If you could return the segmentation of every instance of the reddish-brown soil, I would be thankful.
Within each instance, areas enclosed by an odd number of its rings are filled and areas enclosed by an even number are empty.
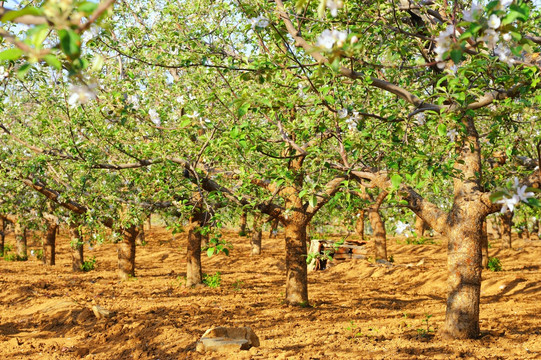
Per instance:
[[[285,278],[284,269],[283,238],[269,240],[265,235],[262,257],[250,257],[249,239],[228,233],[224,236],[235,245],[230,257],[222,255],[203,259],[204,273],[222,272],[220,288],[201,287],[193,289],[184,287],[186,236],[178,235],[176,241],[165,230],[153,228],[147,235],[148,245],[137,247],[137,278],[124,282],[117,281],[115,244],[101,245],[86,253],[87,258],[96,256],[98,269],[85,273],[72,273],[67,238],[63,235],[58,241],[57,266],[46,267],[34,258],[26,262],[11,262],[0,260],[0,359],[186,359],[447,359],[461,358],[484,359],[541,359],[541,241],[515,240],[513,250],[500,250],[498,241],[492,241],[491,255],[501,258],[504,272],[484,271],[481,306],[481,339],[448,342],[437,335],[444,318],[446,296],[446,243],[441,239],[430,245],[405,245],[403,239],[389,239],[389,253],[394,257],[395,266],[375,264],[366,260],[337,261],[330,269],[309,274],[310,307],[290,307],[282,303]],[[195,352],[195,343],[207,328],[218,326],[250,326],[261,339],[261,346],[247,351],[224,354]],[[117,313],[110,319],[96,319],[90,309],[95,303]],[[7,243],[14,243],[10,235]]]

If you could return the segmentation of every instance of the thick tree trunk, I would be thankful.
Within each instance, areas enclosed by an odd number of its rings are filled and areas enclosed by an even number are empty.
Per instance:
[[[247,212],[245,211],[243,211],[240,218],[240,223],[239,236],[246,236],[247,232],[246,233],[247,223]]]
[[[480,332],[479,319],[479,310],[482,267],[482,251],[483,223],[486,218],[487,207],[482,201],[482,194],[480,180],[482,175],[481,156],[479,137],[473,118],[466,117],[462,119],[465,129],[465,133],[457,143],[461,161],[456,162],[455,168],[461,172],[461,176],[454,178],[454,199],[453,206],[447,217],[448,257],[448,293],[445,323],[442,330],[443,336],[455,339],[462,339],[477,338]]]
[[[306,222],[296,221],[292,219],[285,224],[286,252],[286,297],[285,301],[290,304],[308,304],[307,271],[307,265],[306,261],[307,255],[306,232]]]
[[[262,217],[260,213],[254,213],[253,225],[253,229],[251,239],[251,255],[259,255],[261,254],[262,232],[262,224],[261,217]]]
[[[502,227],[502,248],[512,248],[512,231],[511,231],[513,223],[512,220],[513,216],[513,212],[512,212],[508,210],[507,212],[501,215]]]
[[[201,251],[202,236],[201,233],[201,213],[196,213],[190,218],[190,222],[188,228],[188,238],[187,255],[186,286],[189,287],[198,285],[202,283]]]
[[[5,239],[6,231],[6,220],[5,220],[2,218],[0,218],[0,257],[5,255],[4,254]]]
[[[118,275],[121,280],[127,280],[135,277],[135,265],[136,243],[136,239],[138,235],[137,227],[133,226],[128,229],[122,229],[123,240],[119,242],[117,246],[118,262]]]
[[[15,238],[16,242],[16,255],[18,260],[25,260],[28,258],[27,251],[27,245],[26,228],[17,220],[14,225]]]
[[[56,236],[58,228],[58,223],[51,221],[47,221],[47,227],[45,241],[43,245],[43,255],[42,260],[44,265],[55,265],[55,258],[56,240]]]
[[[374,240],[375,256],[376,260],[382,259],[387,260],[386,237],[386,233],[384,224],[383,220],[380,215],[378,210],[373,208],[369,208],[368,215],[373,232],[372,236]]]
[[[355,229],[361,240],[364,240],[364,229],[365,225],[364,222],[365,210],[360,210],[358,214],[357,221],[355,227]]]
[[[72,271],[77,272],[82,271],[82,267],[84,260],[84,245],[81,233],[77,225],[72,224],[70,227],[70,236],[71,240],[70,245],[72,257]]]
[[[489,259],[488,246],[488,238],[487,223],[486,218],[483,222],[482,227],[482,236],[481,240],[482,252],[482,268],[485,269],[487,268]]]
[[[482,233],[483,219],[478,209],[470,203],[469,208],[454,206],[450,215],[450,226],[448,248],[448,267],[449,271],[448,284],[448,294],[446,316],[443,333],[446,337],[466,339],[478,337],[480,331],[479,324],[479,311],[482,265]]]
[[[425,233],[425,232],[428,228],[427,224],[426,223],[423,219],[418,216],[416,216],[415,227],[415,232],[418,237],[423,237]]]

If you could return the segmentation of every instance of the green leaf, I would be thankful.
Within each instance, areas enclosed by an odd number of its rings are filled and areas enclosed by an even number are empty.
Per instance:
[[[317,197],[315,194],[311,196],[309,200],[309,205],[312,207],[316,207],[317,203]]]
[[[437,128],[438,134],[441,136],[446,136],[447,132],[447,129],[445,124],[439,124]]]
[[[460,63],[460,62],[462,59],[462,50],[460,49],[453,49],[450,53],[450,57],[453,61],[456,64]]]
[[[50,66],[54,67],[55,69],[59,70],[62,68],[61,63],[57,58],[57,57],[51,54],[48,54],[43,56],[43,60]]]
[[[403,180],[401,176],[397,174],[393,174],[391,177],[391,181],[392,187],[396,189],[399,188],[399,187]]]
[[[210,257],[211,257],[214,253],[215,248],[213,247],[209,247],[207,250],[207,256]]]
[[[91,2],[89,1],[85,1],[78,7],[78,11],[85,13],[85,15],[91,15],[97,9],[98,5],[98,3]]]
[[[503,191],[498,191],[496,192],[491,194],[489,198],[493,203],[499,200],[505,195],[507,195],[507,193]]]
[[[541,207],[541,202],[536,198],[528,198],[527,201],[530,206],[538,208]]]
[[[324,18],[325,14],[327,0],[320,0],[320,2],[318,8],[318,14],[319,18]]]
[[[38,8],[30,6],[27,7],[20,10],[12,11],[7,12],[1,19],[0,21],[5,22],[11,21],[19,17],[21,17],[25,15],[29,15],[38,16],[42,15],[42,10]]]
[[[79,35],[70,29],[68,30],[63,29],[58,32],[60,39],[60,46],[63,52],[72,60],[76,59],[79,57],[81,49],[81,40]]]
[[[250,107],[250,104],[248,103],[243,103],[239,108],[237,111],[237,114],[239,118],[245,115],[248,111]]]
[[[16,48],[11,48],[0,52],[0,60],[6,60],[13,61],[19,59],[23,53],[22,49]]]
[[[17,75],[19,79],[24,80],[24,78],[28,72],[31,68],[31,65],[28,63],[26,63],[20,67],[17,72]]]

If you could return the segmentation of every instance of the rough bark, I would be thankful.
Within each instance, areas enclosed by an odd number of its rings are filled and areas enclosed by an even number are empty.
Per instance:
[[[285,224],[286,256],[286,295],[285,302],[291,304],[308,304],[307,271],[306,256],[307,258],[306,229],[306,224],[298,220],[289,221]]]
[[[513,212],[512,212],[508,210],[507,212],[501,215],[501,219],[502,225],[501,224],[502,242],[501,247],[506,249],[511,248],[512,248],[512,227],[513,223],[512,220],[513,216]]]
[[[72,257],[72,271],[77,272],[82,271],[82,267],[84,260],[84,245],[81,233],[78,226],[74,224],[72,224],[69,231],[71,240],[70,245]]]
[[[262,227],[261,214],[259,213],[254,213],[253,226],[252,234],[251,239],[251,255],[259,255],[261,254],[262,232]]]
[[[122,229],[122,241],[119,242],[117,246],[118,262],[118,275],[121,280],[127,280],[135,277],[135,265],[136,243],[136,239],[138,235],[137,227],[133,226],[127,229]]]
[[[43,245],[43,255],[42,260],[44,265],[55,265],[56,236],[58,229],[58,223],[51,221],[47,221],[47,228],[46,232],[45,241]]]
[[[418,237],[423,237],[425,233],[426,230],[428,230],[428,226],[426,222],[421,218],[417,216],[416,215],[415,228],[415,232]]]
[[[477,338],[480,332],[479,321],[479,310],[482,267],[482,235],[483,223],[489,210],[484,203],[480,185],[482,173],[479,138],[473,118],[463,118],[463,124],[467,133],[459,142],[460,161],[454,165],[461,172],[461,176],[454,179],[454,199],[453,206],[447,217],[448,231],[448,293],[445,323],[442,332],[443,336],[456,339]]]
[[[364,222],[365,210],[360,210],[358,214],[357,223],[356,221],[355,229],[361,240],[364,240],[364,229],[365,225]]]
[[[145,236],[144,223],[141,223],[141,225],[138,229],[139,232],[138,233],[136,240],[136,245],[141,246],[143,246],[145,243]]]
[[[2,218],[0,218],[0,256],[4,256],[5,237],[6,233],[6,220]]]
[[[240,217],[239,234],[241,236],[246,236],[247,232],[246,233],[247,223],[247,212],[245,211],[243,211]]]
[[[17,220],[14,224],[14,228],[16,244],[16,255],[18,260],[25,260],[28,258],[27,251],[27,243],[26,228]]]
[[[373,232],[372,236],[374,241],[375,257],[376,260],[382,259],[387,261],[386,236],[386,232],[384,222],[380,214],[379,215],[379,210],[373,207],[368,208],[368,215]]]
[[[488,249],[488,235],[487,226],[487,222],[486,218],[483,222],[482,229],[482,236],[481,240],[482,252],[482,268],[485,269],[488,267],[489,256]]]
[[[459,206],[455,205],[450,215],[451,227],[448,235],[449,239],[448,246],[448,266],[449,270],[448,281],[448,292],[446,316],[444,330],[444,336],[454,338],[476,338],[479,334],[479,309],[482,267],[482,226],[483,220],[475,206]]]
[[[203,235],[201,233],[201,229],[206,223],[207,215],[206,213],[196,209],[189,220],[188,233],[187,260],[186,258],[187,265],[186,276],[186,286],[189,287],[198,285],[202,283],[201,249],[203,239]]]
[[[273,220],[272,219],[271,226],[269,232],[269,238],[275,238],[277,234],[277,230],[279,225],[279,219],[277,218]]]

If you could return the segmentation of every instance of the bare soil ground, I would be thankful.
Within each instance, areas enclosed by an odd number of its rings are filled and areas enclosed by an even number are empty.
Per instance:
[[[97,270],[79,274],[72,273],[67,237],[58,238],[57,266],[47,268],[34,258],[26,262],[11,262],[0,260],[0,359],[206,359],[451,359],[460,358],[483,359],[541,359],[541,272],[541,241],[515,240],[513,250],[500,250],[498,241],[491,241],[490,255],[501,258],[504,272],[484,272],[481,306],[482,337],[478,340],[444,341],[438,335],[438,328],[444,321],[446,295],[446,244],[444,239],[436,239],[436,245],[406,245],[404,238],[388,240],[389,252],[394,257],[395,266],[380,265],[366,260],[337,261],[328,270],[309,274],[310,307],[290,307],[282,303],[285,279],[284,240],[264,237],[263,256],[250,258],[249,240],[229,232],[225,236],[235,245],[230,257],[222,255],[203,259],[204,273],[221,272],[221,286],[217,288],[202,287],[193,289],[184,287],[186,236],[182,234],[175,240],[163,229],[153,228],[147,235],[148,245],[137,247],[137,278],[124,282],[117,281],[115,244],[102,245],[86,251],[87,258],[96,256]],[[261,346],[243,352],[224,354],[195,352],[195,343],[207,328],[219,326],[250,326],[261,339]],[[90,309],[95,304],[116,312],[114,318],[97,320]],[[10,235],[7,243],[14,243]]]

